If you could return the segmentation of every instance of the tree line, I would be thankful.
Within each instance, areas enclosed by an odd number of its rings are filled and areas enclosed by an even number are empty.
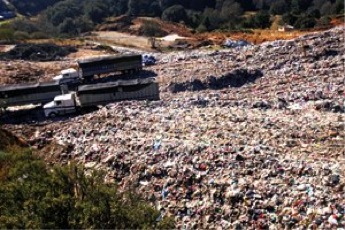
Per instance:
[[[29,150],[16,147],[6,151],[0,151],[0,229],[6,229],[10,228],[19,229],[102,229],[174,229],[174,222],[172,218],[164,217],[137,194],[130,190],[120,193],[115,184],[104,183],[104,172],[93,170],[87,172],[81,167],[73,163],[67,166],[48,166]]]
[[[34,23],[23,18],[13,24],[13,30],[29,34],[35,33],[43,31],[45,35],[60,36],[72,36],[92,30],[98,24],[104,22],[105,18],[119,16],[125,14],[134,17],[144,16],[153,17],[157,17],[167,21],[182,23],[198,32],[218,30],[236,30],[260,28],[270,28],[272,21],[272,16],[279,15],[281,16],[280,24],[289,24],[298,29],[304,29],[327,25],[330,23],[330,16],[340,14],[344,14],[344,0],[191,0],[187,1],[179,0],[62,0],[40,0],[30,1],[10,0],[20,13],[27,15],[34,15],[41,12]]]

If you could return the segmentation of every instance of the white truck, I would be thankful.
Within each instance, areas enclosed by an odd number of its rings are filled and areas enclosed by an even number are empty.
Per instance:
[[[114,82],[95,84],[79,86],[76,92],[60,95],[55,97],[54,100],[48,103],[43,106],[45,117],[54,117],[60,115],[64,115],[77,112],[80,109],[102,105],[104,105],[113,102],[127,100],[159,100],[159,87],[154,78],[147,78],[145,79],[137,79],[122,81],[121,80]]]
[[[61,74],[54,77],[55,78],[52,78],[60,84],[75,84],[80,83],[81,79],[79,76],[79,75],[78,71],[72,68],[70,68],[68,69],[63,70],[59,73]]]
[[[95,57],[83,59],[77,61],[78,66],[78,70],[71,68],[62,70],[60,74],[53,78],[60,84],[73,85],[73,84],[77,85],[83,82],[88,82],[94,78],[94,76],[99,76],[103,74],[108,74],[113,73],[120,72],[124,74],[130,73],[134,73],[142,70],[143,63],[142,55],[133,54],[135,55],[111,55]]]
[[[43,106],[45,116],[53,118],[59,115],[64,115],[73,113],[77,112],[76,100],[76,96],[75,93],[68,93],[70,94],[66,94],[60,95],[55,97],[54,100],[48,103]]]

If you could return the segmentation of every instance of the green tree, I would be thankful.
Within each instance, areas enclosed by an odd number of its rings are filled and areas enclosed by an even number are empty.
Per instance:
[[[73,35],[77,35],[78,33],[76,25],[73,19],[68,17],[69,18],[67,18],[59,25],[59,29],[60,33]]]
[[[85,14],[89,17],[91,21],[97,23],[101,23],[103,20],[107,15],[107,5],[102,2],[98,1],[93,1],[95,2],[90,2],[84,6],[84,14]]]
[[[336,14],[344,14],[344,7],[345,9],[344,5],[344,1],[342,0],[336,0],[336,1],[334,5],[334,9]]]
[[[283,13],[282,20],[283,22],[290,25],[294,25],[298,18],[298,17],[294,15],[289,12],[284,14]]]
[[[315,18],[313,18],[305,14],[304,14],[299,17],[298,18],[294,24],[293,24],[295,28],[302,29],[312,28],[316,25],[316,21]]]
[[[270,16],[268,12],[266,11],[262,11],[258,12],[254,17],[254,21],[256,29],[257,28],[266,28],[270,27],[271,23],[270,20]]]
[[[0,40],[12,41],[14,38],[14,30],[10,28],[0,28]]]
[[[9,0],[10,3],[16,8],[19,13],[25,15],[29,16],[36,15],[43,10],[63,0],[39,0],[31,1],[13,0]]]
[[[198,28],[197,27],[198,32],[205,32],[209,30],[211,23],[210,25],[210,21],[208,17],[206,16],[202,21]]]
[[[290,10],[292,14],[297,15],[299,15],[301,11],[300,8],[299,4],[299,0],[291,0],[291,10]]]
[[[326,1],[322,6],[320,10],[321,15],[323,16],[332,15],[333,12],[332,3],[328,1]]]
[[[288,6],[286,2],[284,1],[286,0],[278,0],[274,2],[271,5],[270,10],[270,14],[275,15],[281,15],[285,13],[288,9]]]
[[[39,31],[39,29],[36,24],[28,19],[24,18],[19,18],[12,21],[11,26],[14,30],[19,31],[28,32],[26,33],[31,33]]]
[[[160,25],[158,23],[154,22],[145,21],[142,25],[140,29],[140,33],[145,36],[152,37],[158,37],[165,36],[166,34],[160,27]]]
[[[206,24],[203,26],[205,26],[207,30],[213,30],[219,28],[224,23],[223,19],[220,14],[218,10],[215,10],[211,8],[206,8],[203,13],[202,15],[204,19]]]
[[[174,5],[175,3],[176,5],[176,1],[172,0],[159,0],[159,4],[162,12],[166,9]]]
[[[160,213],[154,209],[136,193],[130,190],[123,193],[119,193],[115,184],[104,184],[104,175],[102,171],[90,170],[87,176],[82,167],[72,163],[63,167],[59,166],[47,167],[43,161],[38,158],[29,150],[13,149],[8,153],[0,152],[0,228],[65,229],[75,228],[80,229],[92,228],[103,229],[115,229],[172,228],[174,224],[172,220],[165,218],[160,222],[155,222]]]
[[[175,5],[170,7],[165,10],[164,11],[162,15],[162,19],[167,21],[178,22],[183,21],[185,22],[187,18],[186,12],[183,6],[181,5]]]
[[[232,21],[232,20],[237,18],[242,15],[243,11],[239,3],[238,3],[233,0],[226,0],[223,4],[220,12],[222,17],[224,21]]]
[[[130,16],[138,16],[140,11],[139,4],[135,1],[137,0],[129,0],[128,3],[128,10],[127,14]]]
[[[331,21],[331,18],[328,16],[323,16],[325,17],[321,17],[319,21],[318,19],[317,25],[322,27],[323,26],[329,26]]]

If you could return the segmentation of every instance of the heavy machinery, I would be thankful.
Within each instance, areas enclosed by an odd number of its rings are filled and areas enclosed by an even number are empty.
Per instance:
[[[141,70],[143,65],[142,60],[142,55],[114,55],[110,56],[102,56],[78,60],[78,70],[70,68],[71,69],[62,70],[60,75],[54,77],[54,82],[31,84],[25,84],[1,86],[0,89],[0,108],[4,108],[12,106],[19,106],[29,104],[42,104],[53,100],[56,96],[67,93],[72,89],[72,90],[84,84],[89,84],[95,76],[99,76],[105,74],[109,74],[117,72],[126,73],[133,73]],[[114,85],[115,83],[108,82],[102,87]],[[128,80],[130,85],[134,81]],[[93,88],[89,86],[85,88]]]
[[[108,104],[112,102],[128,100],[159,100],[159,90],[158,83],[156,83],[154,78],[147,78],[145,79],[136,79],[123,81],[119,80],[115,82],[111,82],[98,84],[84,85],[78,87],[76,92],[72,92],[67,94],[56,96],[53,101],[48,103],[43,106],[45,117],[54,117],[58,115],[63,115],[76,112],[85,108]]]

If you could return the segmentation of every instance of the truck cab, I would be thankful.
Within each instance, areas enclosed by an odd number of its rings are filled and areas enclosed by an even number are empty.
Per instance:
[[[59,84],[76,84],[80,82],[81,80],[79,76],[79,75],[78,71],[72,68],[67,69],[63,70],[60,73],[60,75],[58,75],[53,78],[54,80],[59,82]]]
[[[61,95],[55,97],[54,100],[48,103],[43,106],[45,116],[48,117],[55,117],[59,115],[63,115],[67,114],[74,113],[77,111],[76,98],[75,93],[71,93],[67,94]]]

